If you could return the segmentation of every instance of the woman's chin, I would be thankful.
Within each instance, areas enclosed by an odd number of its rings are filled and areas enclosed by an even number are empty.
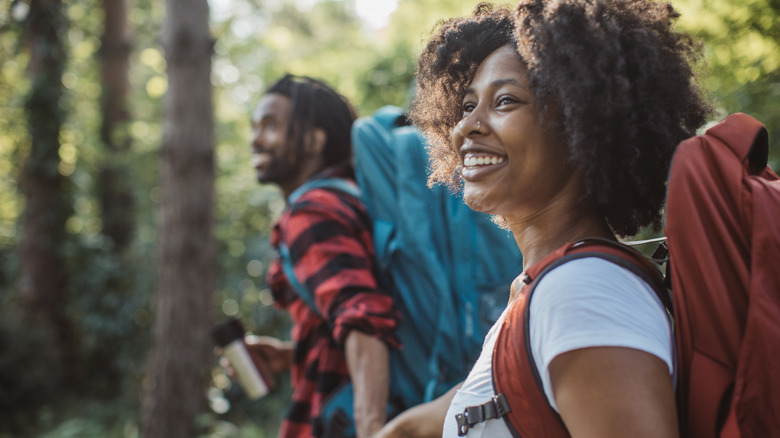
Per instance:
[[[492,215],[499,214],[498,212],[494,211],[496,206],[488,201],[481,191],[473,191],[466,188],[464,189],[463,198],[464,202],[472,209],[476,211]]]

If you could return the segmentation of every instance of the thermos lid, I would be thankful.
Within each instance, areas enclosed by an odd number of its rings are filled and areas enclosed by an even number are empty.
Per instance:
[[[221,347],[225,347],[237,339],[242,339],[245,333],[245,331],[240,321],[234,317],[214,327],[212,335],[217,345]]]

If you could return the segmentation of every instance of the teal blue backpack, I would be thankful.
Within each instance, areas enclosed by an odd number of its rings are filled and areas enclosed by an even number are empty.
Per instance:
[[[388,106],[380,109],[372,116],[358,119],[352,127],[353,150],[358,187],[343,179],[315,180],[300,187],[288,198],[290,202],[314,187],[338,190],[362,199],[373,222],[373,234],[381,286],[392,293],[403,318],[397,333],[403,344],[402,349],[390,353],[390,393],[396,405],[387,409],[389,414],[434,399],[465,379],[479,354],[485,335],[507,304],[511,282],[522,270],[522,257],[511,234],[492,223],[489,216],[470,210],[459,195],[442,186],[427,187],[427,154],[423,138],[413,126],[409,126],[400,108]],[[351,387],[347,386],[333,395],[323,411],[323,427],[327,436],[353,436]],[[281,248],[284,269],[289,281],[305,301],[314,309],[312,295],[293,275],[291,262],[285,248]]]

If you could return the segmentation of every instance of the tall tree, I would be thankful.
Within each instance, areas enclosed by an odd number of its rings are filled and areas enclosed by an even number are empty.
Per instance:
[[[112,240],[116,253],[121,254],[131,240],[134,226],[134,203],[132,186],[127,167],[127,157],[131,144],[131,138],[128,131],[129,114],[126,103],[129,87],[128,74],[131,46],[128,34],[126,0],[103,0],[104,26],[100,55],[101,63],[102,97],[101,104],[103,117],[100,132],[101,139],[105,147],[104,161],[100,173],[100,201],[102,209],[103,234]]]
[[[106,266],[117,267],[100,270],[85,250],[84,257],[74,257],[70,268],[74,270],[74,290],[78,290],[83,302],[92,304],[79,310],[94,312],[92,317],[78,322],[77,329],[88,330],[88,335],[82,338],[85,366],[81,367],[83,375],[91,377],[82,388],[96,390],[106,395],[116,395],[123,384],[121,373],[121,355],[128,346],[123,340],[133,326],[127,305],[134,301],[133,290],[139,274],[128,250],[135,233],[136,215],[135,191],[142,179],[130,171],[133,160],[129,128],[130,118],[127,102],[130,89],[128,74],[131,49],[126,0],[101,0],[101,6],[88,23],[80,23],[80,30],[89,29],[88,25],[94,23],[96,32],[102,26],[100,46],[97,52],[99,63],[94,66],[92,53],[81,63],[98,68],[101,91],[100,107],[93,113],[100,117],[98,126],[87,124],[88,116],[82,112],[72,121],[98,131],[100,140],[95,158],[97,168],[95,190],[101,226],[99,231],[103,238],[99,256]],[[79,60],[76,54],[71,60],[71,65],[75,67]],[[86,155],[86,148],[82,146],[82,152]]]
[[[68,25],[62,0],[31,0],[25,24],[25,42],[29,52],[28,74],[32,80],[25,104],[31,143],[29,153],[20,176],[20,185],[24,200],[24,210],[22,216],[22,234],[20,244],[20,267],[18,287],[28,317],[40,325],[49,327],[59,338],[57,344],[63,352],[67,350],[67,326],[63,310],[66,281],[64,249],[67,238],[65,223],[72,213],[66,178],[59,172],[60,158],[60,133],[65,117],[61,107],[63,92],[62,76],[67,59],[63,38]]]
[[[214,172],[212,89],[210,79],[213,42],[209,29],[207,0],[166,0],[166,18],[163,28],[163,42],[167,61],[168,89],[165,98],[164,138],[160,156],[162,195],[158,232],[158,280],[154,342],[148,370],[142,412],[142,435],[147,438],[192,437],[196,435],[194,418],[205,409],[205,393],[208,371],[213,360],[209,332],[212,325],[212,298],[216,283],[216,272],[213,224]]]

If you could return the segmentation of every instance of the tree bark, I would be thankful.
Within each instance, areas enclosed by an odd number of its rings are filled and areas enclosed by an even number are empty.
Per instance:
[[[162,202],[158,228],[158,284],[154,344],[148,368],[142,412],[142,434],[145,438],[196,437],[195,417],[204,411],[208,371],[213,360],[210,332],[213,291],[216,283],[213,226],[214,172],[212,95],[210,76],[213,41],[209,32],[207,0],[166,0],[167,15],[163,32],[169,83],[165,101],[164,137],[161,153]]]
[[[101,233],[106,243],[106,255],[112,258],[120,266],[124,266],[128,259],[128,249],[133,239],[136,221],[135,182],[130,170],[132,163],[131,136],[129,130],[130,114],[127,108],[127,99],[129,92],[129,60],[131,48],[127,22],[127,0],[102,0],[103,32],[99,51],[101,94],[101,118],[99,132],[102,145],[96,177],[95,193],[100,210],[102,225]],[[121,335],[115,331],[100,331],[96,336],[95,348],[87,350],[89,366],[83,368],[83,372],[91,377],[92,382],[102,382],[95,387],[107,397],[121,392],[123,381],[120,360],[125,333]],[[126,320],[121,308],[113,307],[107,303],[125,303],[132,299],[136,270],[123,268],[106,271],[104,284],[90,293],[96,294],[95,301],[104,317]]]
[[[128,168],[128,155],[131,145],[131,138],[128,127],[130,117],[126,103],[129,87],[128,75],[131,46],[128,34],[126,0],[103,0],[104,30],[100,52],[102,89],[102,120],[100,136],[105,148],[105,152],[99,176],[99,197],[102,210],[103,234],[113,242],[115,252],[120,255],[131,242],[135,225],[133,187]]]
[[[67,348],[67,326],[63,311],[63,301],[66,283],[65,258],[61,251],[67,239],[65,225],[72,212],[66,179],[59,171],[59,135],[65,116],[60,106],[63,90],[61,79],[67,59],[62,39],[68,24],[65,16],[63,3],[59,0],[32,0],[25,28],[25,43],[29,50],[28,73],[31,79],[31,87],[25,102],[31,145],[19,182],[25,203],[22,218],[18,291],[30,322],[46,326],[56,334],[60,353]]]

